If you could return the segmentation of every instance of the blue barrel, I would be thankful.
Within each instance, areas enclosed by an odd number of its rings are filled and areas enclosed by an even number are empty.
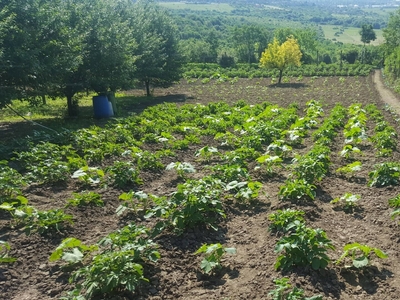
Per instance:
[[[105,95],[101,95],[99,96],[95,96],[93,97],[93,101],[94,117],[97,118],[105,118],[110,117],[114,115],[113,111],[112,104]]]

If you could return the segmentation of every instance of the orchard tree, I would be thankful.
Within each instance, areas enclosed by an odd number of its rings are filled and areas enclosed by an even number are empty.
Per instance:
[[[302,65],[300,61],[302,56],[298,42],[293,37],[289,37],[284,43],[280,44],[278,40],[274,38],[273,42],[268,45],[268,46],[262,54],[260,61],[261,67],[264,67],[279,70],[279,78],[278,83],[281,83],[281,80],[284,69],[291,65],[298,66]]]
[[[0,94],[2,107],[13,99],[17,99],[34,101],[47,95],[54,95],[56,89],[59,84],[60,74],[70,63],[73,54],[68,50],[69,40],[69,35],[64,25],[65,15],[59,12],[61,0],[11,0],[0,2],[0,47],[2,54],[2,66],[0,74],[1,87]]]
[[[372,25],[370,24],[363,24],[359,33],[361,37],[361,41],[364,43],[364,47],[365,49],[365,44],[369,44],[372,41],[376,40],[376,35]]]
[[[236,50],[239,62],[243,62],[252,63],[257,61],[259,56],[271,40],[272,35],[268,33],[265,29],[259,26],[253,25],[246,25],[244,26],[236,27],[233,29],[231,38],[234,46]]]
[[[137,45],[134,54],[137,58],[135,64],[136,70],[135,77],[145,85],[147,97],[151,95],[150,88],[150,84],[158,86],[168,86],[180,79],[183,59],[178,47],[177,30],[172,18],[161,7],[149,0],[140,0],[134,4],[132,23],[133,32]]]

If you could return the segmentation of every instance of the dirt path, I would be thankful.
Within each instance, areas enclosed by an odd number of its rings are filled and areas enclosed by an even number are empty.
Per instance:
[[[379,93],[381,97],[382,101],[383,101],[389,105],[394,109],[395,109],[398,114],[400,114],[400,101],[399,96],[397,96],[384,85],[382,79],[382,74],[381,70],[376,70],[374,74],[373,75],[373,80],[375,87]]]

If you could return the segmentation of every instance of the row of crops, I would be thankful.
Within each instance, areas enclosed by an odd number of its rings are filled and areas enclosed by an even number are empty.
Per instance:
[[[273,78],[279,77],[279,70],[273,69],[260,68],[257,64],[237,64],[237,66],[229,68],[221,68],[218,64],[204,63],[189,63],[184,66],[183,73],[183,77],[187,79],[192,78],[214,78],[224,76],[230,78]],[[284,70],[283,75],[288,77],[311,76],[367,76],[375,68],[371,65],[359,64],[322,64],[320,65],[303,65],[299,67],[290,67]]]
[[[64,133],[57,137],[59,143],[45,142],[31,145],[29,150],[16,153],[13,159],[1,162],[0,179],[0,212],[7,214],[9,230],[21,230],[28,234],[54,235],[68,233],[74,225],[74,210],[78,207],[105,206],[109,200],[103,198],[104,191],[112,189],[120,192],[116,219],[131,214],[146,220],[148,225],[130,223],[116,231],[106,234],[98,243],[89,245],[74,237],[66,238],[54,251],[48,259],[67,264],[73,289],[62,299],[89,299],[97,295],[107,295],[127,290],[134,292],[146,281],[145,270],[150,264],[157,264],[161,257],[156,238],[166,232],[180,235],[190,229],[199,227],[217,231],[225,219],[229,205],[241,204],[249,206],[262,196],[264,184],[279,174],[285,177],[276,196],[283,203],[299,204],[318,200],[317,188],[325,176],[339,176],[351,182],[363,168],[363,152],[372,149],[381,162],[368,171],[368,186],[377,187],[400,184],[400,163],[391,160],[397,144],[397,131],[386,121],[381,111],[374,105],[351,104],[348,108],[338,103],[327,115],[321,101],[311,100],[306,103],[304,111],[295,102],[286,108],[268,103],[249,105],[243,100],[231,106],[225,103],[175,105],[163,104],[148,108],[142,114],[109,123],[105,128],[95,127]],[[275,269],[285,271],[298,267],[310,267],[316,270],[325,268],[333,262],[327,251],[337,251],[324,230],[307,227],[303,210],[283,209],[269,215],[270,225],[269,229],[277,235]],[[68,185],[76,190],[65,202],[65,206],[48,210],[37,209],[24,195],[24,187],[31,185]],[[368,266],[373,254],[380,258],[388,257],[381,249],[355,241],[345,245],[338,263],[349,260],[357,269]],[[196,253],[205,255],[200,267],[206,274],[221,267],[221,258],[227,253],[234,253],[235,249],[216,243],[203,245]],[[177,183],[173,190],[154,195],[146,184],[148,178],[166,177],[176,177]],[[356,209],[361,196],[349,192],[338,196],[331,203],[341,209],[350,211]],[[12,263],[19,258],[12,256],[12,245],[4,241],[0,245],[0,263]],[[400,195],[387,201],[393,209],[392,218],[400,215]],[[343,139],[343,146],[339,152],[332,152],[333,142]],[[332,159],[335,155],[341,162],[340,168],[332,169]],[[284,288],[271,292],[277,300],[286,292]],[[276,285],[290,287],[285,279],[276,280]],[[307,147],[306,141],[312,140],[313,147]],[[367,124],[374,124],[373,130],[369,129]]]

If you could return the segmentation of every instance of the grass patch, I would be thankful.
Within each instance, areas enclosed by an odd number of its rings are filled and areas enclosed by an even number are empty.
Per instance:
[[[344,27],[339,26],[331,25],[321,25],[326,39],[332,40],[336,39],[336,41],[348,44],[362,45],[361,38],[360,33],[359,35],[360,28],[354,27],[345,27],[342,34],[340,29]],[[384,43],[383,32],[384,31],[375,29],[377,39],[369,44],[373,45],[378,45]],[[336,35],[335,33],[340,33]]]

